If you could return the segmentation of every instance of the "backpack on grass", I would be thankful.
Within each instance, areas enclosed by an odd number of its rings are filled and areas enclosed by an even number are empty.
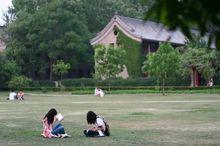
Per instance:
[[[105,124],[105,129],[104,133],[106,136],[110,136],[110,127],[108,123],[103,119],[103,120]]]

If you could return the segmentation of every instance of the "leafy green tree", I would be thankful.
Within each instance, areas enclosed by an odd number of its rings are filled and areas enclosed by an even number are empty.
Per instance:
[[[174,77],[175,75],[179,73],[180,65],[180,56],[179,52],[172,47],[170,43],[164,42],[166,43],[160,43],[158,50],[156,52],[147,54],[146,59],[146,61],[144,61],[142,68],[143,73],[145,73],[151,76],[155,76],[156,77],[160,80],[162,80],[163,91],[163,95],[165,94],[164,91],[165,81],[166,79]]]
[[[5,15],[5,19],[8,32],[8,37],[6,53],[8,58],[11,60],[15,60],[17,64],[21,67],[21,73],[33,79],[48,79],[52,80],[53,76],[52,71],[53,64],[58,60],[62,60],[71,64],[70,73],[77,73],[82,71],[84,75],[88,73],[85,68],[93,69],[94,62],[93,57],[94,52],[89,44],[89,38],[105,26],[112,17],[116,11],[120,14],[133,17],[142,17],[143,13],[144,7],[140,5],[140,2],[132,0],[103,0],[105,1],[95,0],[92,1],[88,0],[12,0],[13,7],[9,9]]]
[[[123,71],[124,67],[124,60],[125,52],[122,48],[118,47],[110,46],[104,46],[100,45],[95,48],[95,54],[94,59],[95,57],[95,78],[100,79],[106,79],[113,78],[117,77],[118,74]]]
[[[144,10],[147,9],[143,6],[142,6],[140,2],[136,0],[93,0],[91,4],[91,1],[89,0],[81,0],[81,7],[78,7],[79,14],[80,13],[86,14],[85,15],[88,22],[88,26],[91,33],[96,33],[105,27],[107,23],[108,23],[115,13],[117,13],[120,15],[132,17],[137,18],[142,18],[143,16]]]
[[[75,8],[75,4],[73,1],[65,0],[60,1],[60,0],[47,1],[35,0],[13,0],[13,3],[16,15],[16,20],[12,22],[9,26],[10,41],[7,45],[7,51],[8,57],[13,58],[22,68],[22,73],[30,77],[37,78],[42,76],[48,78],[47,74],[52,81],[52,66],[57,60],[61,59],[70,63],[73,70],[82,66],[87,63],[88,58],[92,58],[89,48],[88,42],[89,34],[87,27],[86,18],[73,12]]]
[[[31,81],[31,79],[30,79],[25,76],[13,76],[9,82],[8,85],[11,89],[16,89],[20,90],[24,88],[29,87],[29,85]]]
[[[58,60],[56,64],[53,65],[53,70],[54,74],[58,75],[60,78],[60,85],[62,85],[62,81],[63,75],[68,73],[68,71],[70,68],[70,64],[68,63],[66,64],[62,61],[64,60]]]
[[[158,20],[173,30],[179,28],[180,28],[185,35],[190,39],[192,38],[191,31],[191,26],[196,27],[199,29],[200,33],[202,36],[208,33],[210,34],[209,39],[210,37],[210,42],[216,40],[216,45],[219,50],[220,48],[220,19],[219,14],[220,16],[219,1],[217,0],[213,0],[209,1],[205,0],[157,0],[154,1],[150,0],[142,0],[146,5],[150,6],[148,10],[147,12],[146,10],[145,19],[152,18],[152,17]]]
[[[0,86],[4,87],[2,86],[5,86],[6,87],[8,82],[11,80],[12,76],[14,76],[19,75],[21,70],[19,66],[17,65],[15,61],[10,61],[5,58],[3,54],[0,54],[0,80],[1,84]]]
[[[191,86],[194,86],[193,82],[194,78],[192,74],[191,72],[190,74],[190,69],[194,69],[198,71],[205,79],[208,82],[213,78],[220,66],[220,62],[219,62],[218,58],[220,58],[220,53],[216,49],[212,49],[208,48],[207,40],[204,38],[199,37],[201,36],[194,36],[193,39],[189,40],[184,50],[183,49],[183,53],[181,56],[182,71],[184,74],[185,75],[191,74]]]

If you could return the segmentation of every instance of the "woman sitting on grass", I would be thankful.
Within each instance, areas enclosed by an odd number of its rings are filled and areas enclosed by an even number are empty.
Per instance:
[[[20,100],[24,100],[24,92],[23,91],[19,91],[17,95],[17,99]]]
[[[84,130],[84,134],[89,137],[99,137],[108,136],[110,135],[109,130],[109,126],[100,116],[96,115],[93,111],[89,111],[87,114],[87,120],[88,124],[93,125],[90,129]]]
[[[57,113],[56,109],[53,108],[48,111],[48,112],[44,117],[42,121],[43,123],[43,133],[41,135],[46,138],[63,138],[68,137],[70,136],[66,134],[64,128],[61,123],[59,123],[57,118],[56,117]]]

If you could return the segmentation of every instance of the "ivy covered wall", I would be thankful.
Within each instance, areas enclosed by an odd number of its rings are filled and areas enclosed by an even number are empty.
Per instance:
[[[125,64],[127,68],[130,79],[131,78],[141,77],[141,70],[142,62],[141,47],[141,43],[134,40],[128,37],[121,31],[115,28],[115,32],[116,31],[118,32],[117,43],[117,44],[121,45],[122,48],[126,51],[125,60]]]

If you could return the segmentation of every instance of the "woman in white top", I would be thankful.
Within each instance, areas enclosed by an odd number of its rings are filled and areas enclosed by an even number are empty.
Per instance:
[[[97,87],[96,89],[95,87],[95,90],[94,95],[97,96],[104,97],[105,94],[104,93],[101,89]]]
[[[17,95],[13,90],[12,90],[9,95],[8,99],[11,100],[15,100]]]
[[[92,111],[89,111],[87,114],[87,121],[89,125],[92,125],[92,127],[86,130],[84,130],[84,134],[89,137],[93,137],[108,136],[106,133],[107,132],[106,125],[103,119],[97,115]]]

